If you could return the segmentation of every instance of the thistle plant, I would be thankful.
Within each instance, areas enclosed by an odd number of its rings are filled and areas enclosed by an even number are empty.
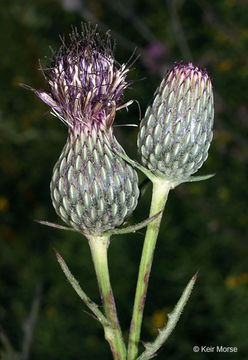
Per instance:
[[[113,134],[113,124],[117,111],[130,105],[132,101],[124,103],[124,91],[130,83],[125,79],[129,70],[126,64],[119,65],[115,60],[109,35],[101,37],[96,30],[82,25],[82,31],[72,30],[68,46],[64,40],[58,53],[53,54],[52,64],[45,72],[48,90],[42,91],[28,87],[42,100],[51,107],[51,113],[68,126],[68,139],[54,168],[50,188],[53,205],[57,213],[68,226],[62,226],[43,221],[41,223],[59,228],[76,231],[84,235],[88,239],[103,305],[104,312],[84,292],[59,253],[56,253],[58,261],[67,278],[75,290],[101,324],[115,360],[147,360],[153,357],[166,340],[174,328],[189,297],[196,279],[196,275],[190,280],[164,328],[160,329],[158,337],[151,343],[145,344],[145,351],[139,355],[138,348],[143,313],[151,265],[162,216],[169,191],[184,182],[204,180],[212,175],[198,177],[192,176],[201,166],[206,159],[212,137],[213,115],[213,95],[211,83],[206,71],[201,70],[190,63],[176,65],[166,74],[154,96],[154,100],[147,110],[141,123],[138,138],[138,150],[141,156],[142,165],[129,158]],[[111,235],[133,232],[145,226],[147,228],[140,265],[130,330],[128,348],[126,348],[118,318],[108,270],[108,249]],[[124,226],[125,222],[137,206],[139,194],[137,168],[141,171],[153,182],[153,192],[149,217],[140,223],[132,226]]]
[[[197,181],[204,180],[212,176],[192,177],[191,175],[199,169],[207,158],[209,146],[212,139],[212,132],[214,113],[212,84],[207,73],[189,63],[185,65],[176,65],[166,75],[155,93],[152,105],[148,107],[141,123],[137,142],[142,162],[146,168],[142,170],[153,183],[153,192],[150,210],[150,217],[159,212],[160,214],[147,228],[141,260],[132,320],[129,345],[129,360],[135,359],[137,354],[137,343],[139,338],[144,306],[152,260],[158,234],[163,211],[168,197],[169,191],[181,183],[189,181]],[[146,350],[149,356],[150,350],[149,345]],[[150,357],[140,357],[139,360],[147,359]],[[154,346],[152,352],[154,353]]]

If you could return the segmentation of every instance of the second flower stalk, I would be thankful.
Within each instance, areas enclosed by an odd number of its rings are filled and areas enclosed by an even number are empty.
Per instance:
[[[97,32],[84,26],[79,34],[75,29],[70,36],[70,46],[63,45],[58,55],[55,56],[53,65],[48,71],[48,91],[31,90],[52,108],[52,113],[68,126],[68,140],[54,169],[51,185],[51,194],[54,207],[57,213],[72,229],[81,233],[88,239],[91,251],[104,310],[104,313],[88,298],[71,273],[61,256],[57,255],[60,264],[67,278],[79,295],[103,326],[106,339],[110,345],[114,360],[146,360],[151,359],[171,331],[166,326],[160,331],[161,338],[146,346],[144,353],[138,357],[138,348],[145,301],[153,256],[163,212],[170,189],[183,182],[202,180],[191,175],[197,171],[206,159],[212,137],[213,115],[213,95],[211,82],[206,72],[190,64],[176,65],[167,73],[155,94],[153,103],[149,106],[141,123],[138,138],[138,148],[143,166],[129,159],[113,134],[112,126],[117,110],[128,105],[123,102],[124,89],[130,84],[126,81],[128,68],[115,62],[108,36],[102,39]],[[127,352],[119,323],[109,275],[107,252],[111,235],[131,231],[142,226],[122,228],[123,223],[136,207],[139,195],[138,178],[135,167],[144,172],[153,184],[153,193],[150,211],[150,217],[156,216],[144,223],[148,225],[140,265]],[[193,277],[174,310],[170,326],[173,329],[189,296],[196,278]]]

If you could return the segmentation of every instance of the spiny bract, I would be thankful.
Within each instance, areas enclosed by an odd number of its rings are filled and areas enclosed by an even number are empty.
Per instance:
[[[54,55],[54,65],[47,70],[48,86],[48,91],[40,91],[32,89],[40,98],[52,108],[52,114],[61,119],[68,127],[68,139],[59,159],[54,168],[51,184],[51,194],[54,207],[59,216],[68,224],[85,235],[100,234],[121,225],[136,207],[139,194],[137,172],[114,152],[125,153],[112,133],[112,125],[117,109],[123,106],[123,90],[129,85],[125,78],[128,70],[125,64],[118,66],[114,60],[108,33],[103,40],[96,31],[83,27],[81,34],[74,30],[70,36],[70,46],[63,44],[58,54]]]
[[[53,177],[51,183],[51,194],[54,206],[59,216],[68,224],[74,228],[86,234],[101,234],[106,231],[112,229],[121,225],[126,217],[130,215],[136,206],[139,193],[137,182],[138,181],[136,171],[112,151],[113,147],[119,152],[124,152],[113,135],[107,134],[102,130],[92,128],[90,129],[84,128],[77,136],[71,134],[57,163],[54,168]]]
[[[208,155],[208,151],[213,135],[212,131],[214,115],[213,94],[211,82],[209,77],[205,70],[201,70],[190,63],[186,65],[179,64],[175,66],[168,72],[155,94],[154,100],[151,106],[149,106],[140,125],[140,130],[138,136],[138,148],[141,155],[142,163],[151,170],[154,174],[172,181],[186,179],[200,168]]]

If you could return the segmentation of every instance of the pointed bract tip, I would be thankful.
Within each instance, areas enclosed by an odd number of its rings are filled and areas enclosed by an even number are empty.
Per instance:
[[[62,258],[60,254],[55,247],[54,250],[56,256],[58,260],[62,260]]]
[[[197,281],[196,280],[198,276],[199,271],[197,271],[192,278],[193,281]]]
[[[171,70],[169,70],[167,74],[168,76],[171,72],[175,73],[182,72],[182,74],[186,74],[185,73],[194,75],[200,74],[205,77],[206,75],[208,78],[208,74],[206,69],[205,68],[201,68],[197,66],[193,65],[193,63],[191,62],[185,63],[181,62],[179,63],[175,63]]]
[[[27,85],[22,83],[18,83],[18,87],[19,86],[25,89],[33,91],[33,88]]]

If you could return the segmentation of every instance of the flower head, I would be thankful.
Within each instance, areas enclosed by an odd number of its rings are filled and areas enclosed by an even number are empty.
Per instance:
[[[113,151],[125,152],[115,138],[111,127],[117,109],[129,104],[122,104],[123,96],[123,90],[129,85],[125,78],[128,71],[125,64],[118,66],[114,59],[108,34],[103,40],[96,31],[84,27],[80,34],[74,29],[70,36],[70,45],[66,46],[64,42],[59,52],[53,56],[53,66],[46,70],[46,77],[48,81],[48,91],[31,90],[52,108],[52,113],[68,125],[68,136],[67,141],[57,162],[54,167],[50,188],[53,205],[58,215],[70,226],[88,236],[92,234],[102,234],[121,225],[136,207],[139,194],[137,172]]]
[[[193,66],[192,63],[176,65],[166,74],[155,94],[153,104],[149,106],[141,123],[138,138],[138,147],[141,154],[143,164],[156,174],[169,180],[175,180],[186,179],[200,168],[208,155],[208,151],[212,137],[212,131],[214,115],[213,94],[211,81],[206,71]]]
[[[125,64],[118,66],[114,59],[111,44],[108,33],[106,34],[105,38],[101,38],[96,29],[92,30],[83,25],[81,33],[74,29],[70,35],[70,44],[68,47],[64,41],[58,53],[54,53],[51,67],[44,72],[48,80],[48,90],[44,91],[32,89],[42,100],[52,108],[52,113],[57,116],[69,126],[74,129],[83,124],[87,125],[91,125],[96,122],[107,129],[112,125],[115,115],[116,110],[122,105],[123,95],[123,90],[129,85],[125,78],[128,70]]]

